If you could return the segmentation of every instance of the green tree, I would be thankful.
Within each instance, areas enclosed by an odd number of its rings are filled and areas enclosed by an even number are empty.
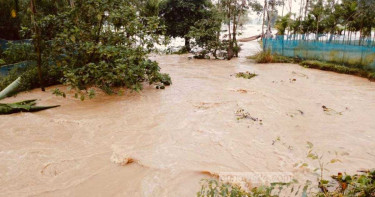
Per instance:
[[[210,16],[206,19],[202,19],[196,22],[190,29],[188,36],[194,39],[194,44],[202,48],[203,50],[202,54],[200,55],[203,57],[208,53],[212,53],[215,58],[217,58],[217,51],[219,50],[223,50],[224,48],[223,44],[221,41],[220,36],[222,23],[222,19],[221,15],[217,9],[215,8],[217,7],[212,7],[210,11],[211,12]]]
[[[159,20],[157,16],[150,17],[140,16],[136,5],[137,1],[107,0],[78,0],[74,2],[74,7],[70,7],[56,16],[56,24],[61,30],[52,41],[52,52],[49,58],[54,60],[59,67],[63,70],[64,75],[63,82],[79,90],[85,90],[91,86],[96,86],[101,88],[109,93],[113,91],[110,87],[119,86],[124,86],[137,91],[141,90],[143,82],[154,83],[163,83],[165,86],[170,84],[169,77],[160,73],[160,69],[157,63],[147,59],[147,54],[152,51],[154,43],[159,43],[159,37],[157,33],[159,30]]]
[[[194,26],[196,22],[203,19],[207,19],[209,14],[208,11],[212,5],[211,0],[165,0],[161,2],[159,14],[163,21],[166,28],[166,35],[173,37],[180,37],[185,39],[185,48],[190,52],[190,39],[191,39],[188,35],[190,28]]]
[[[229,60],[235,56],[238,56],[239,48],[237,41],[238,31],[239,27],[242,26],[242,19],[247,16],[247,14],[250,8],[254,11],[259,13],[262,11],[262,7],[258,1],[252,0],[219,0],[218,2],[220,10],[223,14],[224,19],[224,23],[226,23],[228,32],[227,36],[228,40],[227,41],[228,45],[227,50],[227,55]]]
[[[39,75],[44,81],[60,81],[81,93],[81,99],[87,93],[89,88],[93,86],[99,87],[108,93],[114,92],[112,87],[123,86],[136,91],[141,90],[144,83],[155,84],[163,89],[165,85],[171,85],[169,75],[160,73],[160,68],[156,62],[149,60],[147,56],[153,49],[155,44],[161,44],[159,32],[163,31],[160,25],[159,17],[147,9],[146,4],[142,4],[137,0],[74,0],[64,1],[60,4],[56,3],[61,1],[35,0],[23,0],[29,2],[22,7],[21,11],[28,14],[22,25],[23,29],[29,29],[35,50],[32,55],[38,63],[39,74],[35,73],[35,67],[24,73],[33,73],[33,76],[26,76],[33,79],[24,81],[33,81]],[[59,77],[56,79],[50,80],[51,77]]]
[[[291,17],[291,13],[289,13],[282,17],[279,17],[276,22],[275,27],[278,31],[278,35],[285,35],[286,30],[290,27],[290,25],[292,22]]]

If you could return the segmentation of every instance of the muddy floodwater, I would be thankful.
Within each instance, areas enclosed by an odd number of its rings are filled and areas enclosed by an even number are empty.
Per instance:
[[[332,158],[339,158],[341,162],[326,166],[330,171],[327,175],[343,172],[353,173],[361,169],[375,168],[375,83],[358,77],[304,68],[293,64],[257,64],[243,57],[228,61],[204,60],[189,60],[187,55],[153,56],[159,63],[163,72],[169,73],[173,80],[173,85],[162,91],[146,85],[141,93],[127,92],[122,96],[115,95],[109,96],[99,92],[96,98],[82,102],[69,94],[67,98],[57,97],[50,92],[57,87],[50,87],[45,93],[35,90],[1,101],[7,102],[38,98],[41,105],[61,105],[61,107],[36,113],[24,113],[0,116],[0,196],[142,196],[146,197],[163,196],[194,196],[200,188],[199,180],[223,173],[232,174],[270,173],[277,172],[292,173],[295,178],[310,176],[309,169],[317,168],[316,163],[306,158],[308,141],[314,144],[314,150],[328,161]],[[251,79],[235,78],[235,72],[254,71],[258,76]],[[258,42],[249,42],[244,47],[243,56],[257,51]],[[308,167],[294,167],[299,162],[308,163]],[[62,90],[67,90],[62,86],[57,86]]]

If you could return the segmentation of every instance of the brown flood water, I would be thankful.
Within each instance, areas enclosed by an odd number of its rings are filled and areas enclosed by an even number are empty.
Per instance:
[[[8,98],[2,102],[8,102],[26,99],[40,99],[39,105],[59,104],[63,107],[36,113],[23,113],[0,117],[0,196],[194,196],[199,189],[199,181],[213,174],[224,172],[242,173],[261,172],[291,172],[297,177],[308,173],[305,169],[292,167],[297,162],[308,162],[312,167],[317,164],[306,159],[306,142],[310,140],[315,146],[315,150],[324,155],[327,160],[335,157],[332,152],[337,151],[341,162],[328,166],[331,174],[375,167],[375,84],[363,78],[304,68],[294,64],[275,64],[261,65],[242,58],[230,61],[188,60],[186,55],[180,56],[173,55],[153,57],[159,62],[163,72],[170,73],[174,84],[162,91],[146,86],[142,93],[127,93],[123,96],[108,96],[101,93],[95,99],[82,102],[69,96],[65,99],[51,94],[52,86],[45,94],[37,90],[20,94],[15,98]],[[241,108],[263,122],[248,119],[237,120],[235,112]],[[260,75],[250,80],[230,76],[241,71],[251,71]],[[251,42],[246,45],[244,52],[251,53],[256,50],[257,42]],[[322,110],[323,105],[333,110],[326,112]],[[128,157],[134,162],[125,165]]]

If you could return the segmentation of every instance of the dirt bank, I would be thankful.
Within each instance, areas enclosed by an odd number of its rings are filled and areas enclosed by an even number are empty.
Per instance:
[[[41,99],[40,105],[59,104],[63,107],[36,113],[24,113],[0,117],[0,196],[190,196],[194,196],[199,189],[199,180],[209,177],[208,173],[233,172],[292,172],[297,176],[305,171],[292,167],[296,162],[305,161],[312,165],[306,158],[306,141],[312,142],[318,152],[323,153],[327,159],[334,157],[326,151],[337,151],[342,162],[328,166],[332,174],[338,171],[354,172],[362,168],[373,168],[375,163],[374,143],[375,131],[375,84],[363,78],[304,68],[298,65],[286,64],[257,65],[244,58],[228,61],[188,60],[187,56],[163,56],[154,58],[159,62],[163,72],[169,73],[173,80],[173,85],[165,90],[157,90],[152,87],[146,87],[142,93],[127,93],[123,96],[98,96],[94,99],[82,102],[69,96],[65,99],[51,94],[51,87],[45,94],[37,90],[20,94],[15,98],[7,98],[4,102],[26,99]],[[260,75],[250,80],[230,76],[241,71],[251,71]],[[248,119],[237,119],[236,112],[241,108],[259,121]],[[244,51],[256,51],[257,42],[249,42]],[[323,105],[332,110],[323,111]],[[129,159],[134,162],[124,166]]]

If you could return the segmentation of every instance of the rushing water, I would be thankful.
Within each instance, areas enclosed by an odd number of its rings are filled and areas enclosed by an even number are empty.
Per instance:
[[[375,120],[375,84],[362,78],[310,69],[291,64],[280,64],[258,65],[242,57],[231,61],[207,60],[188,60],[187,55],[153,56],[159,62],[163,72],[170,73],[174,84],[162,91],[146,85],[141,93],[126,92],[124,96],[110,96],[100,93],[95,99],[82,102],[74,98],[70,93],[66,99],[51,94],[52,87],[45,93],[36,90],[3,100],[7,102],[38,98],[41,105],[59,104],[63,107],[36,113],[23,113],[0,117],[0,196],[183,196],[194,196],[199,189],[199,180],[224,172],[235,174],[259,172],[267,173],[276,172],[292,173],[296,178],[309,174],[306,169],[293,167],[294,163],[305,162],[312,166],[317,165],[306,158],[306,141],[312,142],[317,152],[324,154],[327,160],[337,156],[327,151],[337,151],[342,162],[328,166],[332,174],[340,172],[354,172],[360,168],[374,168],[375,160]],[[258,51],[257,41],[244,44],[241,57]],[[237,78],[232,75],[240,71],[251,71],[260,75],[250,80]],[[242,108],[258,121],[243,119],[237,120],[236,112]],[[324,112],[323,105],[332,110]]]

